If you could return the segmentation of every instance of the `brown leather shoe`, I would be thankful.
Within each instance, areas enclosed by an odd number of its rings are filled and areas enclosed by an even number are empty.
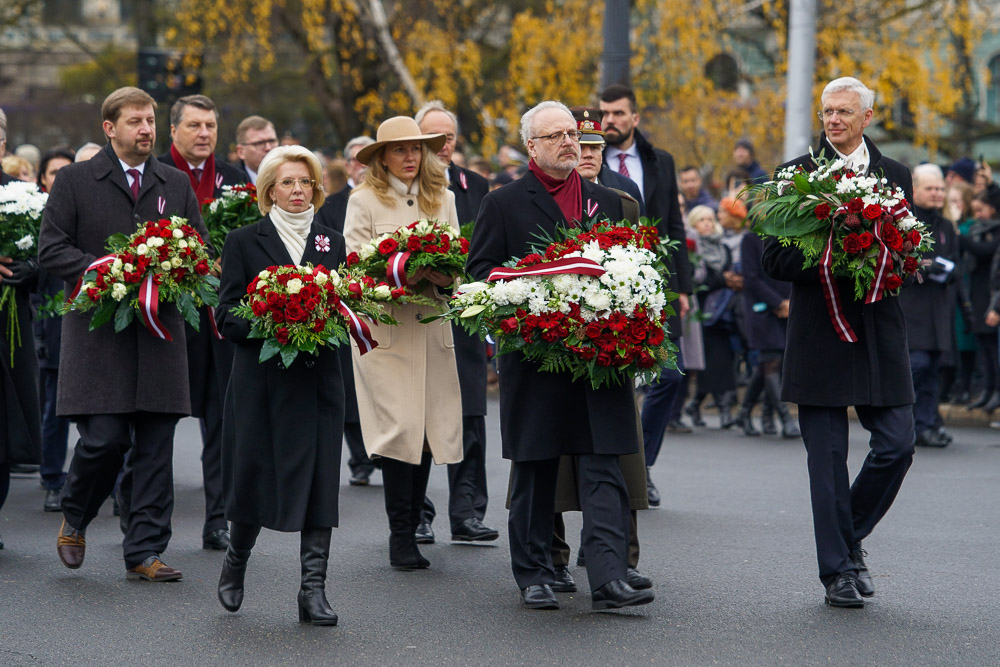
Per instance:
[[[154,582],[175,581],[182,579],[182,573],[178,570],[165,565],[159,557],[155,556],[150,556],[139,565],[127,570],[127,579],[142,579]]]
[[[80,568],[85,558],[86,543],[84,535],[70,526],[63,520],[57,539],[57,552],[60,559],[66,568],[75,569]]]

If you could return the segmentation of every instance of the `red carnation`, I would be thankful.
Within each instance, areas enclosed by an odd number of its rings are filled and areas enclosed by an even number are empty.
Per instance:
[[[909,274],[915,273],[919,266],[919,261],[914,257],[905,257],[903,264],[903,270]]]
[[[389,255],[397,251],[399,247],[398,242],[392,238],[387,238],[380,242],[378,246],[379,252],[384,255]]]
[[[573,350],[586,361],[592,361],[598,352],[592,347],[579,347]]]
[[[517,262],[517,267],[522,267],[529,266],[540,263],[544,261],[540,255],[536,253],[532,253],[527,255],[522,259]]]
[[[427,253],[431,253],[431,254],[439,252],[439,246],[432,244],[428,244],[424,246],[423,251]]]
[[[825,203],[821,203],[815,207],[814,214],[817,219],[828,219],[831,212],[831,208],[829,204]]]
[[[845,252],[853,254],[859,253],[862,249],[861,243],[858,234],[851,232],[843,241],[843,248]]]
[[[847,205],[848,211],[851,213],[857,214],[861,213],[864,209],[864,202],[860,197],[856,197],[848,202]]]
[[[881,217],[883,211],[881,206],[877,204],[871,204],[864,207],[863,211],[863,215],[866,219],[871,220],[876,220]]]

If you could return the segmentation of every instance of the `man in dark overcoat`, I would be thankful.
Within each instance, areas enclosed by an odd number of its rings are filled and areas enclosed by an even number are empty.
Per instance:
[[[274,125],[271,121],[258,115],[252,115],[243,119],[236,128],[236,151],[239,162],[236,168],[244,174],[244,182],[251,183],[256,186],[258,169],[261,162],[268,152],[279,145]]]
[[[551,587],[554,577],[551,555],[556,478],[561,455],[577,455],[581,506],[583,510],[583,543],[594,610],[649,603],[653,598],[651,590],[636,591],[626,583],[626,559],[629,525],[629,499],[617,456],[637,452],[639,444],[634,422],[634,398],[630,383],[593,390],[586,380],[572,381],[567,374],[542,372],[519,354],[501,355],[499,361],[502,454],[511,461],[511,497],[508,528],[513,573],[527,608],[559,608]],[[545,101],[526,112],[521,121],[521,137],[531,157],[528,173],[518,180],[486,195],[478,214],[467,267],[476,279],[485,279],[491,270],[512,258],[526,256],[539,233],[553,233],[556,227],[581,221],[584,213],[620,221],[622,214],[621,198],[613,191],[583,180],[575,170],[580,158],[579,134],[572,114],[561,102]]]
[[[183,334],[184,320],[175,307],[165,304],[160,309],[160,321],[173,334],[174,341],[160,340],[137,321],[118,334],[110,323],[90,332],[90,315],[72,311],[63,317],[57,404],[57,414],[74,418],[80,435],[70,467],[61,503],[64,519],[57,542],[58,555],[68,568],[79,568],[84,559],[86,529],[112,491],[126,452],[131,451],[133,474],[120,492],[131,500],[122,550],[129,577],[160,581],[180,579],[182,573],[165,565],[160,558],[171,537],[170,519],[173,507],[172,464],[174,430],[179,417],[190,413],[186,343]],[[39,260],[43,268],[66,281],[68,294],[93,260],[106,254],[106,238],[115,233],[130,234],[147,221],[172,216],[184,217],[207,239],[197,202],[186,175],[152,158],[155,137],[155,101],[143,91],[128,86],[115,91],[102,103],[103,129],[110,143],[89,161],[63,167],[50,194],[40,230]]]
[[[853,298],[853,280],[837,280],[843,314],[858,337],[857,342],[842,342],[831,323],[817,267],[803,270],[804,256],[795,246],[783,247],[772,237],[765,244],[762,265],[771,277],[792,282],[781,398],[799,405],[799,423],[807,454],[820,579],[826,588],[826,603],[837,606],[864,607],[863,597],[875,593],[861,544],[888,510],[913,459],[913,387],[910,375],[905,321],[899,299],[889,296],[871,304]],[[840,157],[857,173],[881,173],[891,185],[900,187],[911,202],[911,175],[903,165],[883,155],[862,132],[872,118],[873,93],[857,79],[846,77],[829,82],[823,93],[821,117],[825,128],[816,149],[832,158]],[[871,433],[869,454],[852,485],[848,473],[848,406],[854,406],[862,426]],[[816,167],[808,154],[779,167],[802,165],[808,169]]]
[[[602,124],[608,146],[604,152],[604,162],[611,169],[629,178],[638,185],[647,215],[657,222],[661,238],[667,238],[679,245],[666,264],[670,272],[669,289],[679,295],[674,307],[676,313],[667,319],[668,337],[677,345],[682,333],[682,321],[689,308],[689,296],[693,289],[691,268],[686,248],[686,232],[678,197],[678,188],[674,160],[670,153],[654,147],[638,129],[639,117],[635,92],[627,86],[615,84],[605,89],[600,95],[600,108],[603,113]],[[679,417],[674,408],[683,383],[684,360],[678,344],[677,369],[665,369],[657,382],[651,384],[646,393],[641,414],[646,465],[651,468],[655,463],[669,422]],[[648,500],[650,506],[659,506],[660,496],[647,470]]]
[[[200,312],[200,322],[198,330],[185,323],[192,416],[199,418],[203,442],[202,463],[205,506],[202,542],[205,549],[225,550],[229,543],[229,532],[224,513],[221,449],[224,396],[233,364],[234,349],[232,343],[223,339],[217,330],[209,307],[203,307]],[[178,169],[186,174],[199,203],[222,196],[223,186],[240,185],[248,181],[245,172],[230,165],[215,153],[218,137],[218,112],[213,101],[204,95],[192,95],[179,98],[170,109],[171,141],[170,150],[157,158],[162,162]],[[123,514],[128,511],[127,499],[119,499]],[[130,475],[131,467],[126,464],[125,476]]]
[[[917,218],[926,225],[934,241],[932,252],[923,255],[920,272],[922,279],[902,290],[899,299],[905,318],[915,401],[913,405],[915,444],[919,446],[943,447],[950,444],[951,437],[938,422],[940,363],[943,356],[951,354],[954,346],[955,288],[960,271],[961,255],[956,228],[941,213],[945,200],[945,181],[939,166],[932,164],[921,164],[913,170],[913,211]]]
[[[452,329],[462,403],[463,425],[463,461],[448,465],[449,491],[449,515],[452,541],[495,541],[500,536],[497,530],[483,524],[488,502],[486,467],[486,407],[487,363],[485,342],[469,334],[459,325],[453,324]],[[464,224],[475,220],[483,199],[489,190],[488,181],[480,175],[453,163],[451,157],[455,149],[458,132],[457,117],[438,101],[430,101],[416,113],[415,118],[423,134],[445,134],[446,142],[436,155],[446,166],[450,184],[449,188],[454,194],[459,223]],[[426,497],[422,521],[417,530],[418,544],[434,540],[431,524],[435,515],[433,504]]]

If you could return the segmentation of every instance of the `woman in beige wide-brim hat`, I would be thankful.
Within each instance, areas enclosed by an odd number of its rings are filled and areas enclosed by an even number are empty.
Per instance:
[[[419,323],[432,309],[415,305],[395,306],[391,312],[400,326],[374,328],[379,347],[361,357],[354,346],[354,372],[363,438],[369,456],[381,458],[386,508],[390,528],[389,557],[391,566],[398,569],[423,569],[430,564],[418,551],[414,536],[423,504],[432,459],[439,465],[462,460],[461,401],[451,328],[447,322]],[[453,193],[449,191],[445,168],[435,155],[445,141],[445,135],[424,135],[411,117],[394,117],[383,122],[377,130],[377,141],[361,150],[356,158],[367,167],[362,184],[352,191],[347,207],[344,232],[348,252],[355,252],[376,237],[420,219],[436,219],[457,228],[458,222]],[[449,297],[443,290],[451,287],[455,277],[420,268],[410,282],[420,293],[445,303]]]

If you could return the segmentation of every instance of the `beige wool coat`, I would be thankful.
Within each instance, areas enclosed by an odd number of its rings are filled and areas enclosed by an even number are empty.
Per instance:
[[[363,439],[368,454],[419,465],[426,442],[436,464],[456,463],[463,458],[461,399],[451,325],[444,321],[421,325],[418,321],[434,310],[426,306],[405,305],[393,307],[390,312],[400,325],[371,327],[379,347],[362,356],[352,341],[353,365]],[[441,210],[432,212],[420,211],[417,196],[407,193],[402,182],[390,177],[396,204],[393,208],[383,204],[371,189],[357,189],[352,192],[347,205],[344,232],[348,252],[353,252],[376,237],[422,218],[439,220],[459,227],[453,192],[447,191]],[[429,296],[446,301],[432,285],[424,291]]]

